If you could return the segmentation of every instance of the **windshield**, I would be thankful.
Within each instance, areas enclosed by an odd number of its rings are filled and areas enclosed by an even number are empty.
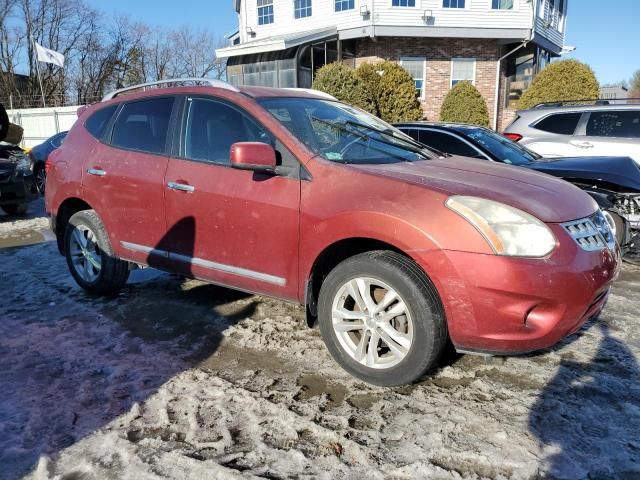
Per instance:
[[[498,134],[488,130],[479,128],[473,128],[463,131],[466,136],[480,146],[483,147],[495,157],[497,161],[508,164],[519,165],[525,165],[536,161],[540,156],[528,150],[514,142]]]
[[[360,164],[376,164],[421,161],[436,156],[423,146],[406,135],[383,121],[365,112],[338,102],[305,98],[269,98],[258,101],[265,108],[293,134],[312,151],[326,159],[334,162]]]

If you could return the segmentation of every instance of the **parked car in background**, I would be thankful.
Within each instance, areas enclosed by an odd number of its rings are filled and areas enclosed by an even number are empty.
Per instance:
[[[56,134],[46,140],[42,143],[32,148],[29,152],[29,157],[30,157],[34,174],[36,186],[39,192],[44,195],[46,184],[46,171],[45,164],[51,152],[60,147],[67,135],[67,130]]]
[[[640,104],[615,104],[605,101],[594,102],[590,101],[580,105],[563,103],[543,104],[528,110],[518,111],[515,120],[503,131],[506,136],[545,157],[612,156],[629,156],[640,165]]]
[[[422,122],[409,122],[395,125],[402,131],[426,146],[448,154],[470,157],[524,167],[559,177],[577,186],[591,195],[602,209],[620,245],[627,248],[632,243],[633,233],[640,228],[640,167],[628,157],[600,157],[546,158],[486,128],[472,125]]]
[[[328,349],[341,366],[358,378],[381,386],[413,382],[436,365],[449,339],[460,352],[517,353],[548,347],[570,334],[603,309],[620,268],[619,250],[608,224],[594,200],[575,186],[538,172],[464,158],[443,159],[385,122],[319,92],[259,87],[236,87],[215,79],[161,81],[118,91],[83,111],[61,147],[51,154],[45,201],[60,248],[78,285],[95,294],[112,294],[122,289],[133,266],[148,265],[234,288],[305,304],[310,324],[317,321]]]
[[[0,141],[0,209],[11,215],[22,214],[26,212],[30,201],[37,197],[37,192],[29,158],[25,151],[18,146],[22,138],[22,127],[8,123],[8,119],[0,118],[0,134],[5,141]],[[1,113],[5,113],[4,108],[0,106]]]

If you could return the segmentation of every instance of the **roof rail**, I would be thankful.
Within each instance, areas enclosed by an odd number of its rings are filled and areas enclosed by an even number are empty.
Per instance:
[[[595,99],[573,100],[569,100],[549,102],[545,102],[537,104],[533,107],[534,109],[543,108],[569,106],[583,106],[594,105],[598,106],[607,105],[620,105],[640,103],[640,98],[619,98],[615,99]]]
[[[332,100],[337,101],[337,98],[325,92],[319,90],[308,88],[280,88],[283,90],[303,92],[312,94],[328,99]]]
[[[106,101],[114,98],[124,93],[129,91],[142,89],[142,91],[146,91],[149,88],[160,88],[161,85],[188,86],[185,84],[191,84],[196,85],[200,84],[224,89],[236,92],[240,92],[237,88],[230,84],[222,80],[205,78],[189,77],[185,78],[169,79],[144,83],[122,88],[109,93],[101,100]]]

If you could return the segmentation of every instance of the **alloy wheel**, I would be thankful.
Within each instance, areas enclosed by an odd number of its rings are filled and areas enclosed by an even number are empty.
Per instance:
[[[413,321],[405,301],[392,287],[378,279],[367,277],[358,277],[350,280],[340,287],[334,298],[332,309],[332,327],[342,348],[352,359],[369,368],[380,369],[392,368],[401,362],[408,354],[413,342],[414,332]]]
[[[70,253],[73,267],[78,275],[85,281],[90,283],[95,282],[100,274],[102,267],[102,254],[97,242],[97,237],[91,229],[84,225],[79,225],[74,228],[70,241]]]

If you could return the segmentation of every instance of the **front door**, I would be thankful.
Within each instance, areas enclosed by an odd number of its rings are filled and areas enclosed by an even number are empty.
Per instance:
[[[270,176],[231,168],[229,155],[231,144],[244,141],[259,141],[276,145],[272,136],[248,115],[225,102],[208,97],[187,98],[182,126],[182,139],[178,157],[170,159],[165,179],[165,202],[168,227],[166,241],[174,267],[187,275],[250,291],[297,299],[298,231],[300,195],[300,185],[297,176]]]
[[[164,206],[164,176],[167,168],[171,118],[175,97],[161,97],[125,103],[117,115],[111,135],[102,143],[98,143],[90,158],[86,160],[83,175],[83,189],[84,195],[102,218],[116,253],[126,259],[146,264],[154,264],[159,261],[158,266],[164,266],[160,258],[154,259],[151,254],[164,236],[166,229]]]

